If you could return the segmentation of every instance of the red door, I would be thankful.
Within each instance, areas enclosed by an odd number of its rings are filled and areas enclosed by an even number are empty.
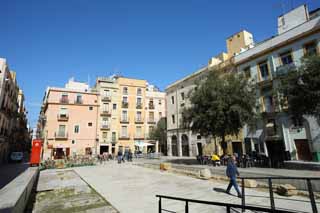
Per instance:
[[[312,156],[310,151],[309,144],[307,140],[303,140],[303,139],[301,140],[295,140],[295,144],[297,149],[298,158],[299,160],[310,161],[312,160]]]

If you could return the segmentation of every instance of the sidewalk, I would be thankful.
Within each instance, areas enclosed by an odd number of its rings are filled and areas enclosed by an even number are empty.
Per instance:
[[[118,164],[112,161],[102,165],[87,167],[81,167],[73,168],[78,174],[100,194],[121,212],[129,212],[133,213],[148,212],[157,212],[158,208],[158,199],[155,197],[157,194],[203,200],[241,204],[241,200],[235,196],[229,195],[223,192],[227,188],[227,183],[216,181],[208,181],[161,171],[136,166],[131,163]],[[311,207],[307,198],[298,196],[293,196],[289,198],[279,196],[275,194],[275,203],[277,207],[292,209],[299,211],[311,212]],[[246,203],[248,204],[269,206],[269,193],[252,189],[246,189]],[[189,209],[190,212],[221,212],[226,210],[221,207],[196,204],[190,204]],[[184,202],[168,200],[162,200],[162,207],[174,212],[184,212]],[[236,192],[232,191],[233,195]]]

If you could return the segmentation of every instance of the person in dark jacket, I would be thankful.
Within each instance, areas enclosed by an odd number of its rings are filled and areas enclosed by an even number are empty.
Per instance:
[[[226,193],[230,194],[231,187],[233,186],[237,192],[239,197],[241,198],[242,196],[239,189],[236,179],[237,176],[239,176],[239,173],[236,165],[235,162],[236,159],[235,156],[233,156],[229,158],[226,171],[226,174],[230,180],[229,184],[227,188]]]
[[[120,164],[123,158],[122,156],[122,152],[120,149],[118,152],[118,157],[117,155],[118,161],[119,165]]]

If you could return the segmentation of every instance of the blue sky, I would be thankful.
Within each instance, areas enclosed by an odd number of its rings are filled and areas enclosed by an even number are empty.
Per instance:
[[[308,0],[304,1],[296,0],[226,0],[222,1],[208,0],[53,0],[1,0],[0,25],[0,57],[6,58],[11,69],[16,71],[19,85],[25,92],[27,108],[29,112],[29,121],[33,127],[36,122],[40,105],[47,86],[63,86],[70,77],[74,77],[80,81],[90,81],[93,86],[96,76],[107,76],[114,73],[120,73],[124,76],[145,79],[163,89],[169,84],[178,79],[195,71],[206,64],[211,57],[225,50],[225,38],[244,28],[252,33],[256,42],[276,34],[277,16],[293,7],[307,2],[310,10],[319,7],[319,0]]]

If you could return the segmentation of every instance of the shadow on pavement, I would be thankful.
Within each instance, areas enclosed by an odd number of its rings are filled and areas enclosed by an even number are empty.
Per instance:
[[[0,166],[0,189],[1,189],[22,173],[29,168],[29,162],[23,162],[21,163],[12,163],[1,165]]]

